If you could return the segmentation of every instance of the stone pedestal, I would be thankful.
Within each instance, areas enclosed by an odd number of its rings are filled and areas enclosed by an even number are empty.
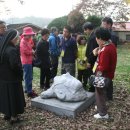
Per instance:
[[[77,114],[88,108],[95,100],[95,96],[94,93],[88,92],[87,91],[88,98],[86,100],[78,102],[65,102],[59,101],[59,100],[54,98],[48,99],[42,99],[39,97],[37,97],[31,100],[31,105],[34,107],[50,111],[58,115],[71,117],[75,118]]]

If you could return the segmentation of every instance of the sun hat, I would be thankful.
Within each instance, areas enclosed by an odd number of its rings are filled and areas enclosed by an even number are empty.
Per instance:
[[[32,28],[30,27],[26,27],[24,28],[23,29],[23,34],[21,35],[35,35],[35,33],[34,33]]]

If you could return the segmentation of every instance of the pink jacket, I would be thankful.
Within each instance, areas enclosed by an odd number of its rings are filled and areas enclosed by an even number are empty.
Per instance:
[[[20,44],[20,48],[21,60],[22,64],[32,64],[33,56],[32,48],[34,45],[33,41],[31,39],[29,40],[24,39],[26,38],[22,38]]]

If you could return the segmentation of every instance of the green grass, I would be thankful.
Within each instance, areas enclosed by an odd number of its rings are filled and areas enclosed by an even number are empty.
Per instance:
[[[116,69],[115,78],[114,80],[116,84],[122,84],[130,90],[130,44],[124,44],[126,45],[122,45],[118,46],[117,53],[118,56],[117,61],[117,65]]]
[[[124,87],[127,87],[130,91],[130,44],[126,44],[124,45],[119,45],[117,49],[117,65],[115,74],[114,83],[116,86],[120,85],[124,85]],[[34,68],[34,76],[33,83],[34,87],[35,87],[39,86],[39,82],[40,72],[38,68]],[[58,75],[60,75],[60,70],[61,66],[59,64]],[[60,59],[60,63],[61,65],[61,61]]]

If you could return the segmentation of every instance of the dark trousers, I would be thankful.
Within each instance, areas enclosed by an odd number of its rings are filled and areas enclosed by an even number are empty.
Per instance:
[[[103,116],[107,114],[106,101],[107,100],[112,100],[113,98],[113,83],[111,79],[110,81],[104,88],[100,88],[96,87],[95,95],[96,97],[96,102],[98,110],[100,115]]]
[[[96,87],[95,91],[96,101],[98,111],[101,116],[103,116],[107,114],[106,101],[105,89],[104,88],[100,88]]]
[[[51,55],[51,78],[53,78],[57,75],[58,65],[58,56],[55,56]]]
[[[86,74],[89,80],[90,77],[93,73],[92,68],[87,68],[87,74]],[[91,85],[89,89],[89,92],[95,92],[95,87]]]
[[[45,84],[45,88],[50,88],[50,79],[51,75],[50,68],[46,68],[42,67],[40,69],[40,86],[44,86]]]
[[[74,77],[75,77],[75,63],[64,63],[62,62],[61,74],[66,74],[67,72]]]
[[[88,78],[87,74],[87,70],[86,69],[84,70],[78,70],[78,80],[80,80],[83,84],[84,89],[85,88],[87,84]]]
[[[107,100],[113,100],[113,81],[111,79],[110,82],[106,88],[106,96]]]

